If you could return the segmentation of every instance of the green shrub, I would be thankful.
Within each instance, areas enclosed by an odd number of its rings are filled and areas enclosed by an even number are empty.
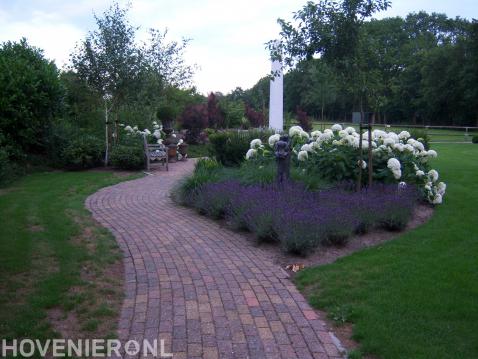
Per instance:
[[[94,136],[88,135],[81,135],[70,141],[70,143],[65,147],[61,153],[61,159],[65,168],[75,170],[85,169],[95,167],[102,163],[103,153],[103,145],[100,139]]]
[[[119,169],[128,170],[138,170],[144,168],[145,163],[143,147],[139,146],[126,145],[120,144],[113,147],[110,158],[112,166]]]
[[[14,172],[12,166],[12,164],[10,163],[8,154],[6,150],[2,148],[0,148],[0,185],[4,184],[10,181],[14,176]]]
[[[276,177],[277,168],[275,162],[270,162],[263,165],[258,166],[254,163],[247,161],[245,161],[241,166],[238,173],[239,179],[241,183],[248,184],[270,184],[274,182]]]
[[[222,166],[214,159],[199,159],[195,166],[195,170],[192,176],[187,177],[172,190],[172,197],[175,202],[185,205],[192,205],[196,198],[198,188],[204,184],[216,181],[220,178],[218,173]]]
[[[250,146],[250,142],[254,139],[259,138],[264,141],[267,141],[268,137],[273,133],[270,131],[250,130],[248,131],[230,131],[218,132],[209,136],[210,146],[210,155],[215,158],[222,164],[225,166],[239,166],[245,159],[245,155]]]
[[[472,143],[478,144],[478,135],[474,135],[472,138]]]

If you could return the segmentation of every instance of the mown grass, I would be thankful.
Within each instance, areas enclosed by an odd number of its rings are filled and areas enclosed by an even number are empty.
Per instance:
[[[432,147],[438,151],[439,156],[433,164],[440,171],[441,179],[449,184],[443,206],[439,206],[429,222],[415,230],[404,234],[395,240],[380,246],[362,251],[326,266],[308,269],[300,273],[296,278],[299,289],[304,290],[313,306],[324,309],[334,318],[338,312],[341,319],[354,323],[354,338],[360,342],[362,352],[374,354],[382,358],[478,358],[478,230],[478,146],[469,144],[437,144]]]
[[[84,207],[84,202],[87,196],[102,187],[135,177],[119,177],[111,173],[89,171],[87,172],[47,172],[28,175],[0,192],[0,216],[2,220],[0,232],[0,339],[27,338],[44,339],[58,336],[48,317],[48,311],[54,308],[59,309],[65,318],[69,312],[74,312],[78,327],[87,332],[96,330],[99,324],[87,322],[87,318],[93,313],[97,314],[96,320],[112,315],[107,297],[122,295],[121,282],[119,294],[115,290],[119,283],[95,283],[95,279],[108,281],[112,278],[103,277],[103,269],[120,260],[119,251],[113,238],[108,232],[93,222],[90,215]]]
[[[204,144],[191,144],[189,145],[188,146],[188,157],[191,158],[198,158],[210,156],[209,155],[208,145]]]

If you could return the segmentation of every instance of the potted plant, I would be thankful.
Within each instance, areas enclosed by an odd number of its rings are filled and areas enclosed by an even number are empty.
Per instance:
[[[186,143],[181,139],[180,139],[177,146],[178,151],[184,161],[187,158],[187,154],[188,144]]]
[[[173,123],[176,116],[176,112],[172,105],[164,104],[158,108],[157,113],[157,117],[161,122],[163,126],[163,130],[166,134],[167,138],[168,137],[172,134],[173,130]]]

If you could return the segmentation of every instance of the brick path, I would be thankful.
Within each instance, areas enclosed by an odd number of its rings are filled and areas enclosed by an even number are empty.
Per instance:
[[[248,358],[299,359],[340,357],[339,352],[323,323],[279,267],[273,264],[265,250],[255,247],[242,235],[225,228],[187,208],[175,206],[169,197],[170,190],[177,181],[193,170],[194,160],[170,165],[170,172],[155,170],[154,175],[104,188],[87,199],[86,204],[97,220],[112,231],[124,253],[125,277],[125,297],[118,328],[120,340],[165,339],[165,351],[174,353],[173,359],[186,358]]]

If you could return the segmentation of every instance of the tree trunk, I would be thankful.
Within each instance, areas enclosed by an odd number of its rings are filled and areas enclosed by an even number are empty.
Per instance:
[[[104,161],[105,163],[105,167],[108,166],[109,158],[109,139],[108,116],[108,112],[107,103],[105,99],[105,157]]]
[[[363,136],[362,131],[363,119],[364,121],[363,101],[362,96],[360,96],[360,107],[361,115],[359,129],[359,157],[358,168],[359,170],[357,182],[357,186],[356,190],[359,191],[361,190],[362,182],[362,163],[363,159],[362,144]]]
[[[375,114],[373,114],[372,117],[372,121],[368,121],[368,186],[370,187],[372,184],[373,173],[372,154],[372,124],[374,123],[375,119]]]

